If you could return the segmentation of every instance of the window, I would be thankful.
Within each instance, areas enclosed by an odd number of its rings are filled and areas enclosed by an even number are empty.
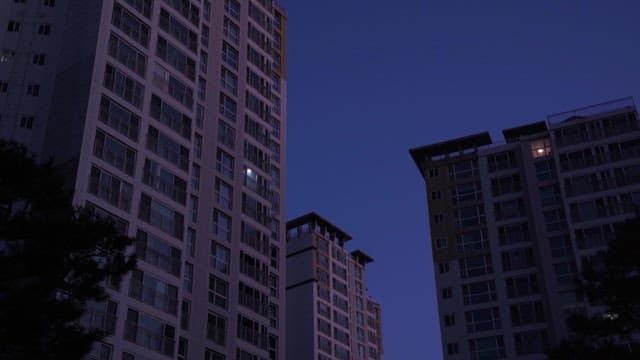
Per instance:
[[[188,171],[189,161],[189,149],[183,146],[151,125],[148,129],[146,148],[185,171]]]
[[[38,97],[40,93],[40,85],[36,84],[27,84],[26,89],[26,95],[29,96]]]
[[[211,340],[218,345],[225,346],[226,340],[226,319],[219,315],[213,313],[209,313],[207,321],[207,338]]]
[[[526,355],[533,354],[546,353],[548,349],[549,345],[548,335],[546,330],[532,330],[514,334],[514,339],[516,350],[516,355]]]
[[[51,30],[51,25],[49,24],[38,24],[37,33],[40,35],[46,36],[50,34]]]
[[[438,191],[432,191],[431,194],[431,200],[440,200],[442,198],[442,194],[440,190],[436,190]]]
[[[19,32],[21,24],[19,21],[11,20],[8,22],[7,31],[10,32]]]
[[[231,126],[222,120],[218,120],[218,127],[217,138],[220,143],[226,146],[231,149],[234,149],[235,141],[235,129]]]
[[[551,146],[550,139],[546,138],[547,139],[542,139],[536,140],[531,142],[531,148],[532,156],[535,160],[535,158],[545,157],[551,155]]]
[[[230,16],[237,20],[239,20],[240,16],[240,3],[236,0],[225,0],[224,7],[226,13]]]
[[[543,186],[538,189],[542,205],[546,206],[559,204],[560,200],[560,190],[558,184]]]
[[[7,93],[8,91],[8,81],[0,81],[0,93]]]
[[[567,226],[565,215],[563,209],[552,210],[543,212],[547,232],[551,232],[565,230]]]
[[[202,155],[202,147],[203,139],[201,135],[197,133],[195,133],[193,138],[194,154],[197,159],[201,159]]]
[[[104,170],[92,165],[90,173],[88,191],[92,194],[125,211],[128,213],[131,207],[133,188],[133,185]]]
[[[209,36],[210,30],[209,32],[209,27],[207,26],[203,23],[200,35],[200,42],[202,47],[207,48],[208,46],[209,40]]]
[[[125,3],[126,2],[135,9],[146,17],[150,18],[151,9],[153,2],[153,0],[125,0]]]
[[[87,304],[86,310],[80,319],[81,323],[88,328],[91,328],[100,332],[104,335],[112,335],[115,333],[115,329],[117,317],[117,303],[111,300],[99,301],[101,302],[91,301],[87,301],[86,306]]]
[[[474,360],[499,359],[502,359],[506,357],[505,353],[504,340],[503,336],[493,336],[470,340],[469,341],[470,360]]]
[[[238,79],[236,75],[232,72],[224,67],[221,67],[221,84],[222,88],[228,91],[233,95],[237,95]]]
[[[211,246],[211,260],[210,262],[211,268],[224,274],[228,274],[230,266],[229,267],[230,259],[230,251],[227,247],[223,246],[218,242],[212,241]]]
[[[152,94],[149,113],[150,113],[151,117],[173,130],[175,133],[188,140],[191,138],[192,126],[192,122],[191,118],[172,106],[155,94]]]
[[[543,181],[553,179],[557,177],[556,173],[554,161],[550,159],[548,160],[543,160],[535,162],[534,165],[535,165],[536,177],[538,181]]]
[[[318,349],[322,351],[329,354],[332,354],[332,346],[331,341],[324,337],[320,335],[318,337]]]
[[[133,175],[134,171],[136,154],[134,150],[100,130],[97,130],[94,145],[93,155],[101,159],[118,169],[123,171],[129,175]]]
[[[472,182],[468,183],[458,184],[451,188],[451,192],[452,196],[451,200],[454,205],[464,202],[480,200],[482,199],[481,185],[480,182]]]
[[[549,238],[551,253],[552,258],[561,258],[567,256],[572,256],[573,252],[571,241],[569,235],[561,235],[555,236]]]
[[[233,69],[237,70],[238,68],[239,58],[239,54],[237,50],[232,47],[232,46],[225,42],[223,42],[222,51],[222,61]]]
[[[226,209],[232,210],[233,192],[233,187],[227,183],[216,177],[215,182],[215,199],[217,204]]]
[[[195,53],[197,52],[198,43],[197,40],[197,34],[192,31],[177,18],[173,16],[167,11],[161,8],[159,22],[160,27],[173,37],[175,39]]]
[[[187,293],[191,293],[192,292],[193,280],[193,264],[189,263],[190,262],[185,262],[184,264],[183,285],[184,289]]]
[[[15,51],[11,50],[5,48],[5,49],[2,50],[2,54],[0,56],[0,63],[9,63],[14,61],[15,59],[16,54]]]
[[[489,255],[480,255],[482,256],[477,256],[465,258],[459,260],[460,265],[461,277],[463,279],[473,277],[480,276],[493,273],[493,268],[491,263],[491,259]]]
[[[231,217],[227,215],[218,209],[214,209],[213,216],[213,233],[219,237],[219,238],[227,241],[231,241],[231,226],[232,222]]]
[[[178,343],[177,360],[184,360],[187,358],[188,354],[188,348],[189,348],[187,339],[182,337],[179,337]],[[183,305],[188,303],[183,301]],[[182,328],[186,330],[189,328],[187,327],[186,328]]]
[[[237,112],[237,103],[233,99],[221,92],[219,98],[219,111],[220,115],[233,122],[236,122]]]
[[[447,287],[449,288],[445,288],[441,289],[441,295],[443,299],[448,299],[452,297],[453,293],[453,291],[451,287]]]
[[[209,281],[208,302],[224,309],[227,309],[228,305],[229,289],[229,284],[225,281],[213,275],[209,275]]]
[[[447,354],[450,355],[454,355],[459,353],[458,344],[459,343],[447,343]]]
[[[54,7],[55,5],[55,0],[43,0],[43,5],[46,7]]]
[[[226,356],[223,354],[211,349],[207,348],[205,348],[205,360],[226,360]]]
[[[518,173],[513,175],[505,176],[497,178],[493,178],[491,181],[492,193],[493,196],[498,196],[506,194],[520,192],[521,188],[520,176]]]
[[[519,217],[525,216],[525,212],[524,203],[523,199],[519,198],[519,199],[508,200],[494,203],[494,208],[495,216],[498,221],[511,219]]]
[[[144,86],[140,83],[109,64],[107,64],[105,68],[104,79],[103,83],[104,87],[112,91],[124,100],[138,108],[142,108],[142,102],[144,95]]]
[[[187,182],[175,174],[170,170],[163,167],[158,163],[149,159],[145,159],[142,182],[146,184],[175,201],[183,205],[186,205],[186,196]]]
[[[140,117],[125,108],[110,98],[103,95],[100,102],[99,120],[113,129],[132,140],[137,142],[139,130]]]
[[[266,226],[269,226],[271,221],[270,210],[269,206],[266,205],[253,197],[248,195],[243,192],[242,195],[242,212],[258,222]]]
[[[444,214],[440,213],[438,214],[434,214],[433,217],[433,222],[436,224],[440,224],[444,222]]]
[[[198,96],[199,100],[205,101],[206,99],[206,81],[203,77],[199,77],[198,80]]]
[[[264,316],[267,316],[269,311],[269,298],[267,294],[260,291],[240,281],[238,291],[238,300],[239,304],[248,309],[251,310],[257,314]]]
[[[118,4],[114,3],[113,13],[111,21],[114,26],[118,28],[132,39],[144,47],[148,47],[149,33],[149,27],[141,20]]]
[[[20,122],[19,124],[21,128],[30,129],[32,129],[34,121],[34,117],[32,116],[26,115],[22,115],[20,118]]]
[[[444,315],[443,320],[444,318],[444,326],[447,327],[455,325],[455,314],[446,314],[448,315]]]
[[[527,296],[539,293],[539,289],[536,274],[528,274],[530,275],[525,275],[506,279],[507,297],[512,298]]]
[[[197,190],[199,189],[200,181],[200,176],[201,170],[200,166],[195,163],[192,163],[191,172],[191,184],[193,188],[193,189]]]
[[[576,265],[572,261],[566,262],[553,264],[554,270],[556,276],[557,286],[570,286],[574,284],[576,277]]]
[[[258,322],[249,318],[239,314],[237,318],[238,322],[237,324],[238,328],[238,338],[239,338],[261,348],[266,348],[267,336],[267,330],[266,326],[262,325]]]
[[[204,74],[206,74],[208,70],[207,65],[208,67],[208,54],[205,52],[201,50],[200,53],[200,58],[199,67],[200,71]]]
[[[492,308],[481,309],[470,311],[465,312],[466,328],[468,333],[473,333],[491,330],[500,329],[501,325],[499,307],[494,307]]]
[[[444,262],[442,263],[438,263],[438,267],[439,273],[448,273],[449,271],[449,264],[448,262]]]
[[[37,53],[32,55],[32,64],[39,65],[41,66],[46,64],[46,54],[42,53]]]
[[[436,248],[439,249],[444,249],[448,247],[448,243],[447,238],[441,237],[437,238],[436,239]]]
[[[231,20],[225,16],[224,18],[223,29],[224,35],[230,39],[233,43],[238,44],[239,42],[239,38],[240,30],[238,26]]]
[[[189,197],[188,209],[189,213],[189,218],[192,223],[197,223],[198,202],[198,197],[194,195],[191,194]]]
[[[193,228],[189,227],[188,229],[187,227],[187,232],[185,244],[185,249],[187,253],[188,253],[190,257],[194,257],[195,255],[196,239],[196,232]]]
[[[156,55],[170,65],[179,72],[191,80],[195,80],[195,67],[196,69],[195,61],[185,54],[162,37],[158,36],[156,51]]]
[[[534,263],[533,249],[528,247],[526,248],[520,248],[501,253],[503,269],[504,272],[509,271],[522,269],[527,268],[534,266],[535,262]]]
[[[498,232],[501,245],[507,245],[522,242],[527,242],[530,240],[529,235],[528,223],[521,223],[515,224],[506,225],[498,227]]]
[[[234,176],[234,158],[230,155],[224,151],[218,148],[216,155],[216,170],[220,173],[226,176],[232,180]]]
[[[479,250],[488,248],[489,244],[487,230],[485,229],[481,229],[479,230],[469,231],[460,233],[456,235],[457,241],[457,252],[460,253],[471,252]]]
[[[160,230],[177,238],[178,239],[182,240],[184,228],[184,219],[183,215],[146,194],[142,192],[141,196],[139,210],[139,218]]]
[[[132,273],[129,290],[129,296],[164,312],[175,315],[177,314],[178,298],[178,288],[135,268]]]
[[[166,355],[173,356],[175,343],[175,328],[143,313],[128,308],[124,334],[124,339],[144,347]]]
[[[147,62],[147,57],[141,52],[136,49],[136,48],[111,32],[108,45],[108,54],[119,61],[123,65],[142,77],[145,77]]]
[[[510,314],[511,318],[512,326],[519,326],[528,324],[539,323],[545,322],[545,316],[542,303],[541,301],[537,301],[533,302],[510,305]]]
[[[458,229],[480,225],[485,223],[485,217],[484,206],[480,205],[476,205],[478,206],[473,206],[461,208],[454,211],[454,225],[456,229]]]
[[[509,152],[504,152],[493,155],[488,156],[487,159],[489,171],[491,173],[508,169],[515,168],[517,165],[515,152],[511,151],[507,151]]]
[[[495,284],[494,280],[488,280],[490,281],[485,281],[467,284],[462,286],[463,298],[465,305],[470,305],[483,303],[487,302],[496,301],[497,299]]]

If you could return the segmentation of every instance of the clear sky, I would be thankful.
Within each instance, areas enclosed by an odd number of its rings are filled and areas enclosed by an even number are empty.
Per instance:
[[[410,148],[486,130],[497,140],[501,129],[544,119],[549,114],[631,95],[640,105],[640,0],[561,1],[425,0],[281,0],[289,15],[288,42],[288,195],[287,212],[289,219],[313,210],[354,236],[349,248],[361,248],[375,259],[367,272],[368,292],[382,303],[385,360],[442,359],[424,185],[408,153]]]

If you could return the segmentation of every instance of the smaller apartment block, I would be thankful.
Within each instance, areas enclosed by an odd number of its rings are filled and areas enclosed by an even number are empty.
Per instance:
[[[286,284],[287,318],[287,359],[340,360],[382,360],[381,306],[366,294],[365,266],[374,260],[359,249],[348,253],[344,243],[352,239],[348,234],[315,213],[310,213],[287,222],[287,280]]]
[[[568,334],[565,322],[568,313],[576,309],[594,313],[602,310],[575,293],[575,280],[584,265],[613,238],[616,224],[635,216],[640,200],[640,130],[637,111],[632,99],[627,98],[549,116],[546,120],[503,130],[505,142],[495,143],[486,132],[416,148],[410,151],[426,183],[429,217],[443,348],[445,359],[544,359],[547,348]]]

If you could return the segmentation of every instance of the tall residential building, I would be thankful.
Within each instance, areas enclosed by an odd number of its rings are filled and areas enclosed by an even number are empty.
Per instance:
[[[443,351],[446,359],[544,359],[545,348],[569,334],[565,321],[569,311],[582,310],[593,313],[603,310],[576,294],[574,281],[585,264],[593,260],[598,250],[602,250],[613,236],[616,224],[634,216],[640,201],[640,130],[637,111],[632,99],[627,98],[549,116],[546,120],[503,130],[505,142],[494,143],[486,132],[416,148],[409,151],[426,182],[430,225]]]
[[[43,158],[51,156],[65,172],[75,192],[73,203],[91,208],[96,214],[113,219],[121,231],[135,238],[139,268],[123,279],[119,289],[109,288],[110,300],[92,305],[84,320],[102,329],[108,335],[89,358],[97,359],[253,359],[285,359],[284,210],[286,127],[286,13],[271,0],[8,0],[0,2],[0,137],[22,141]]]
[[[286,289],[287,305],[287,338],[286,351],[288,359],[323,360],[379,360],[383,359],[381,320],[381,307],[377,302],[367,295],[365,279],[365,266],[374,260],[359,249],[350,252],[345,249],[345,242],[352,239],[350,235],[317,214],[313,212],[287,222],[287,285]]]

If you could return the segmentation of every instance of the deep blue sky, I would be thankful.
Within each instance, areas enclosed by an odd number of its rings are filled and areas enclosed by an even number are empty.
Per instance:
[[[367,272],[369,293],[382,303],[386,360],[442,359],[431,255],[426,217],[426,198],[423,182],[408,153],[409,148],[485,130],[497,135],[501,129],[543,119],[549,114],[630,95],[640,102],[640,0],[575,1],[373,0],[281,0],[289,15],[288,44],[288,219],[314,210],[355,237],[349,248],[361,248],[376,259]]]

